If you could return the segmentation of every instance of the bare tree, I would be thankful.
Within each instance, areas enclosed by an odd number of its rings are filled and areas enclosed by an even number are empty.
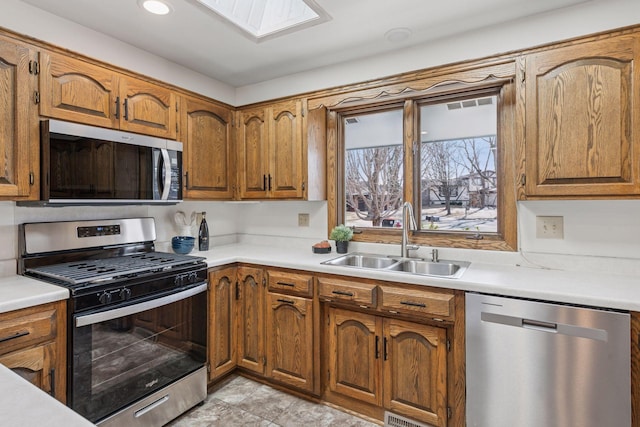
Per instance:
[[[447,215],[451,215],[451,204],[452,198],[456,196],[460,183],[460,178],[462,169],[457,146],[456,141],[437,141],[422,143],[421,156],[421,172],[422,178],[427,184],[428,188],[436,190],[444,199]]]
[[[497,184],[496,165],[495,151],[496,151],[496,136],[489,136],[480,138],[464,139],[457,145],[465,168],[467,168],[470,179],[473,177],[478,177],[480,184],[478,191],[480,197],[479,204],[481,208],[487,207],[487,196],[491,189],[495,188]]]
[[[352,207],[359,218],[372,221],[372,226],[380,226],[383,219],[392,215],[396,212],[402,202],[403,192],[402,177],[403,155],[402,146],[389,146],[372,148],[347,150],[346,167],[346,194],[347,204]],[[365,206],[361,210],[361,204]]]

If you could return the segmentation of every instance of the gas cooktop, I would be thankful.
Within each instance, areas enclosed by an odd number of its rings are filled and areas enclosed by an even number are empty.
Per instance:
[[[78,285],[116,279],[120,277],[134,277],[139,274],[167,270],[177,266],[181,266],[201,262],[205,258],[159,252],[150,252],[110,258],[85,260],[27,268],[26,271],[29,275],[56,280],[68,285]]]

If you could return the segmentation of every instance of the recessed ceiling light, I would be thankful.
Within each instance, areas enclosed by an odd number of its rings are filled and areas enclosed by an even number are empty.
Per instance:
[[[158,15],[165,15],[171,12],[172,9],[170,5],[164,1],[158,0],[142,0],[138,2],[145,10],[151,13]]]
[[[386,32],[384,36],[386,40],[392,43],[398,43],[403,41],[407,39],[411,36],[412,32],[409,28],[393,28]]]

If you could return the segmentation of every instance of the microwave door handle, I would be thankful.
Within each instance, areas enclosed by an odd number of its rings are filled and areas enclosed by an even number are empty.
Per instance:
[[[160,193],[160,200],[167,200],[169,194],[171,182],[171,169],[166,166],[170,164],[170,159],[169,154],[167,149],[161,147],[160,152],[160,156],[158,156],[158,171],[157,180]]]

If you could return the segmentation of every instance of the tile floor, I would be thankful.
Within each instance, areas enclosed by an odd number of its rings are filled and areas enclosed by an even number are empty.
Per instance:
[[[240,376],[234,376],[221,387],[208,395],[203,405],[198,406],[167,425],[171,427],[228,427],[245,426],[268,427],[326,427],[330,426],[349,427],[379,427],[378,425],[327,406],[310,402],[288,394]]]

